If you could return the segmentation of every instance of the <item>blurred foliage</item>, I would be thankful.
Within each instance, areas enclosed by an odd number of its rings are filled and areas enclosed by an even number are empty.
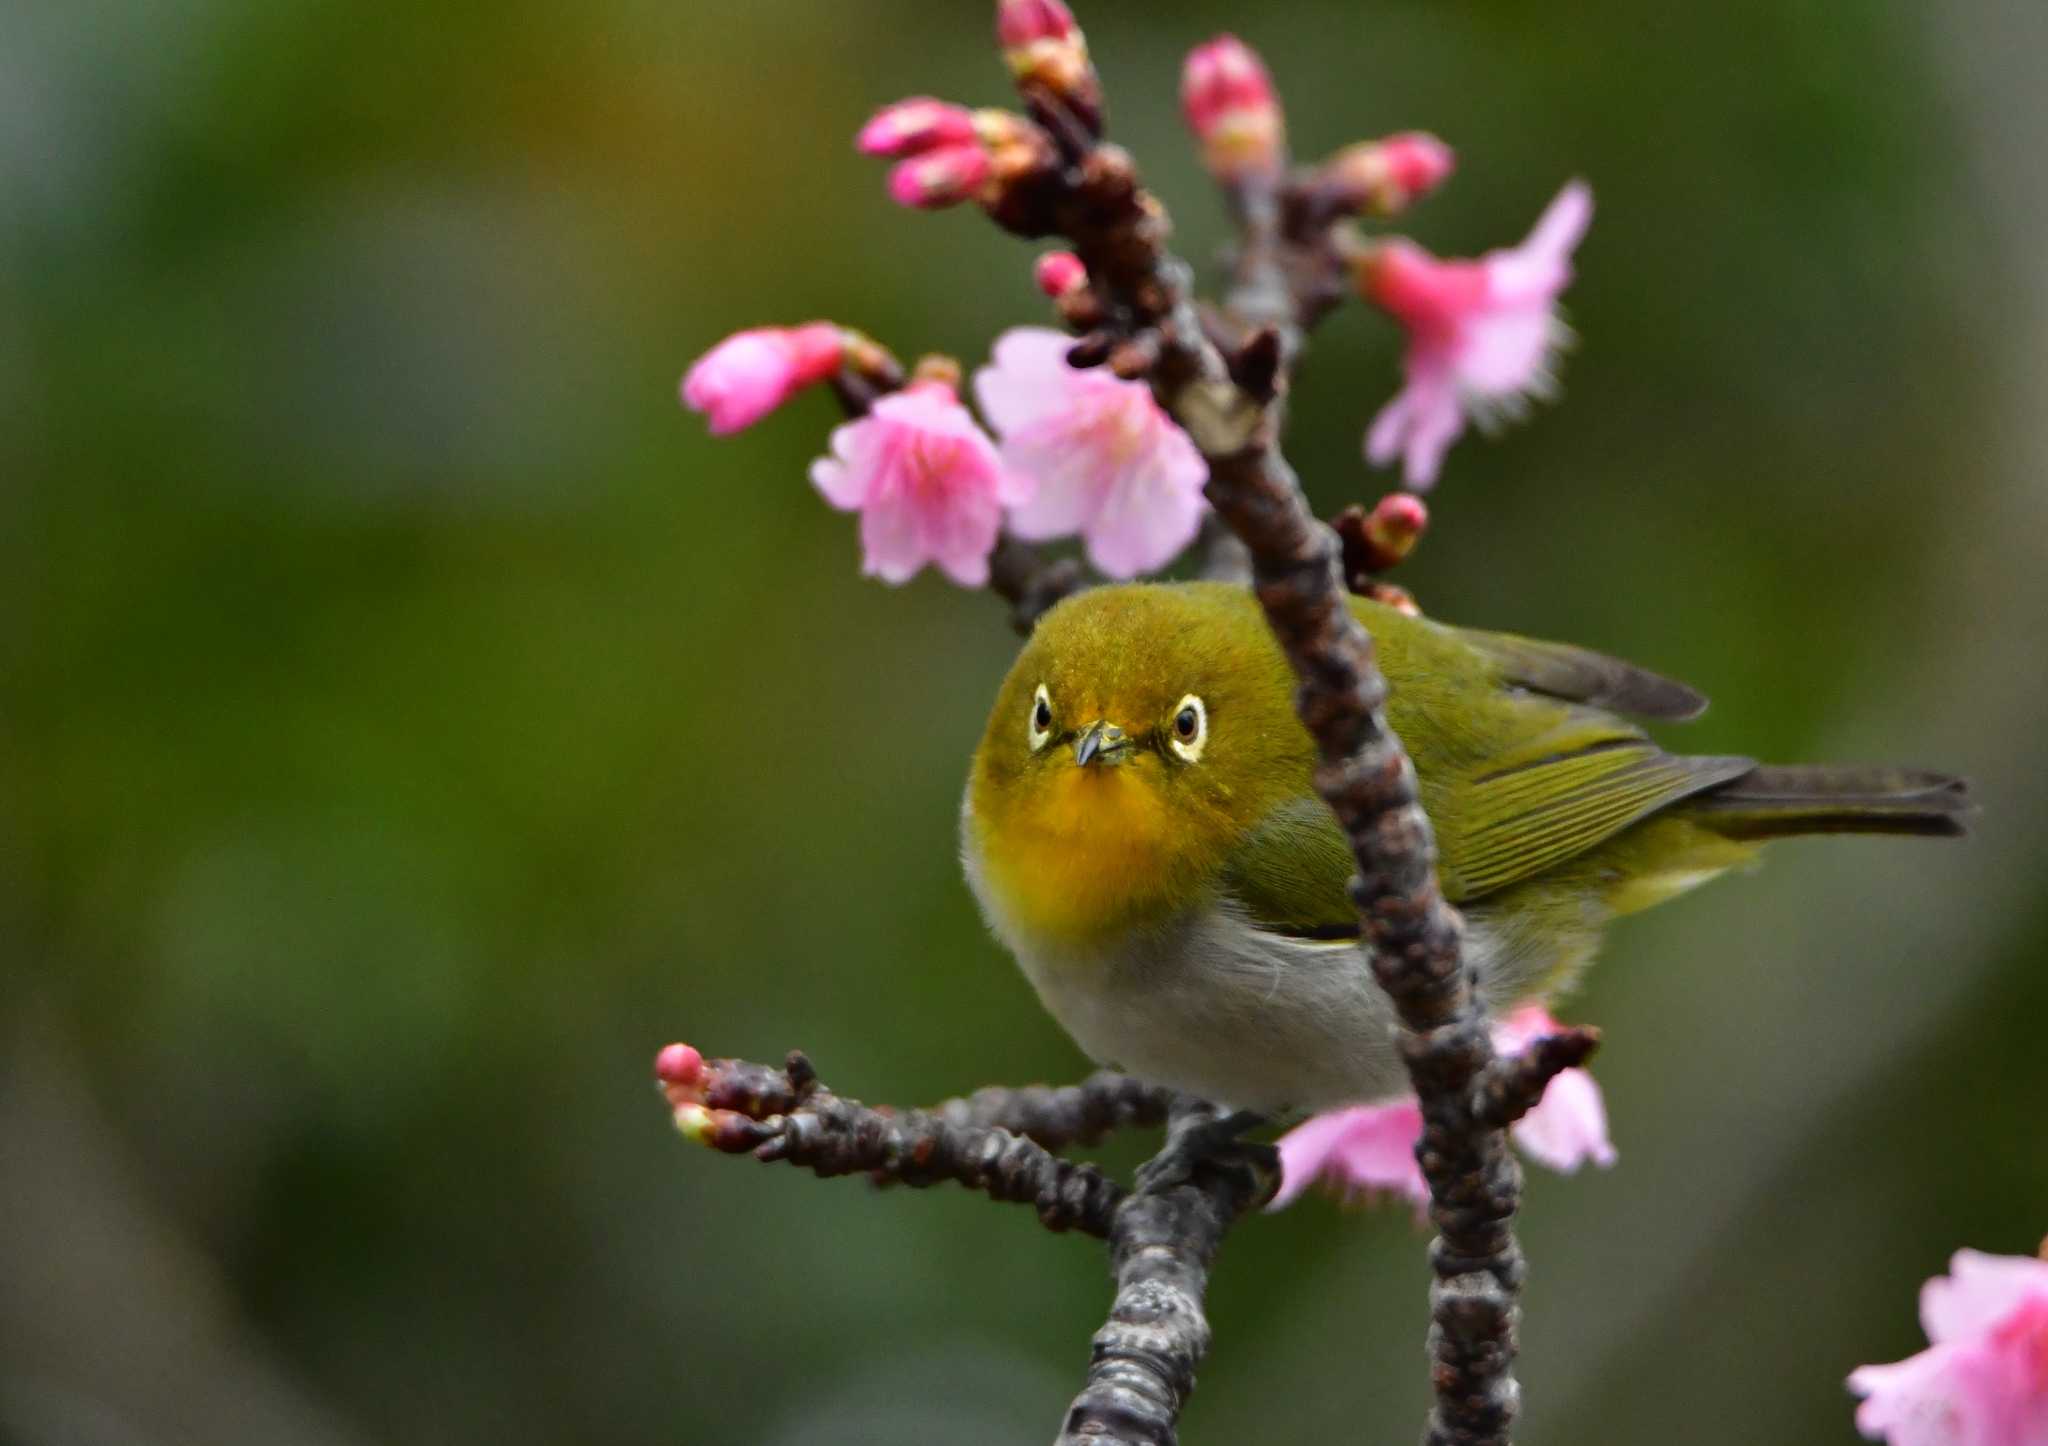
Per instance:
[[[0,1250],[1,1438],[25,1441],[1038,1441],[1051,1432],[1108,1295],[1099,1251],[961,1196],[879,1195],[688,1152],[669,1135],[646,1066],[666,1038],[762,1057],[802,1043],[841,1090],[906,1103],[1085,1067],[978,924],[953,854],[963,764],[1011,645],[996,604],[927,578],[896,592],[859,579],[852,531],[803,480],[833,416],[823,397],[718,445],[671,397],[688,358],[739,325],[833,314],[899,346],[979,356],[1001,326],[1043,320],[1024,249],[971,216],[897,213],[848,139],[872,106],[910,92],[1002,98],[982,5],[340,0],[28,0],[0,17],[0,695],[5,1145],[13,1245]],[[1500,440],[1457,449],[1409,581],[1432,612],[1607,647],[1703,684],[1718,700],[1691,748],[1939,763],[1975,775],[1987,812],[1968,845],[1810,844],[1621,931],[1569,1014],[1598,1024],[1622,1164],[1610,1174],[1531,1182],[1527,1440],[1848,1441],[1846,1370],[1916,1348],[1912,1291],[1958,1245],[2026,1252],[2048,1231],[2045,911],[2030,867],[2048,837],[2039,764],[2046,298],[2024,225],[2048,182],[1985,161],[2039,119],[2038,91],[2004,68],[2020,9],[1746,0],[1696,7],[1288,3],[1117,4],[1084,11],[1114,114],[1202,259],[1224,234],[1176,126],[1178,55],[1227,24],[1268,54],[1304,154],[1404,126],[1432,127],[1460,146],[1461,173],[1412,230],[1447,253],[1512,241],[1567,174],[1591,177],[1602,208],[1582,257],[1568,403]],[[1217,1341],[1188,1440],[1411,1440],[1422,1401],[1423,1241],[1400,1211],[1347,1215],[1316,1201],[1239,1232],[1213,1289]],[[1294,457],[1326,510],[1385,488],[1357,459],[1362,422],[1394,385],[1395,337],[1373,316],[1340,313],[1319,341],[1296,403]],[[82,1263],[133,1249],[181,1267],[127,1276],[117,1299]],[[182,1355],[202,1314],[229,1344],[199,1367]],[[297,1404],[259,1425],[257,1379]]]

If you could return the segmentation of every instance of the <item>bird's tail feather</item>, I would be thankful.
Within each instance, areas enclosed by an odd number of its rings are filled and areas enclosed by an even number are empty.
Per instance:
[[[1687,809],[1704,825],[1730,839],[1747,841],[1819,833],[1871,833],[1953,837],[1967,833],[1967,819],[1974,811],[1966,779],[1930,771],[1883,767],[1814,765],[1773,767],[1762,766],[1688,801]]]

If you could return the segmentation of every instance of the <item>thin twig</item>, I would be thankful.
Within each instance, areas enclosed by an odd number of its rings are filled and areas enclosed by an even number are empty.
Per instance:
[[[781,1068],[732,1059],[703,1059],[685,1046],[669,1046],[657,1061],[657,1073],[680,1133],[719,1152],[795,1164],[823,1177],[865,1173],[875,1184],[921,1188],[945,1182],[958,1183],[1000,1201],[1031,1203],[1046,1228],[1108,1238],[1126,1190],[1093,1165],[1064,1161],[1030,1139],[992,1125],[947,1119],[921,1109],[898,1112],[838,1096],[820,1084],[806,1056],[794,1050]]]

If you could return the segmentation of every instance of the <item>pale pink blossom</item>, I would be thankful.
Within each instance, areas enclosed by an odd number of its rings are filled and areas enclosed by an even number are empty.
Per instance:
[[[1359,278],[1364,296],[1390,312],[1408,331],[1404,387],[1377,415],[1366,437],[1366,458],[1376,466],[1404,457],[1408,485],[1422,490],[1435,482],[1446,450],[1462,432],[1468,417],[1484,427],[1522,414],[1529,400],[1554,393],[1553,358],[1570,336],[1557,311],[1555,300],[1571,279],[1570,259],[1593,214],[1590,189],[1575,180],[1561,190],[1524,242],[1473,261],[1436,259],[1411,242],[1396,238],[1379,244],[1363,257]]]
[[[1861,1367],[1848,1377],[1849,1388],[1863,1398],[1855,1422],[1865,1437],[1888,1440],[1892,1446],[2040,1446],[2048,1441],[2048,1261],[1961,1250],[1952,1258],[1949,1276],[1932,1278],[1922,1289],[1919,1314],[1930,1343],[1928,1349],[1897,1363]]]
[[[1347,1200],[1381,1193],[1408,1200],[1419,1210],[1428,1204],[1430,1192],[1414,1155],[1423,1125],[1419,1102],[1411,1094],[1381,1103],[1349,1107],[1319,1114],[1286,1133],[1279,1142],[1283,1181],[1269,1209],[1283,1208],[1319,1178]],[[1571,1173],[1588,1161],[1606,1167],[1616,1162],[1600,1090],[1588,1072],[1574,1067],[1553,1077],[1540,1102],[1510,1130],[1516,1145],[1533,1160],[1561,1173]],[[1540,1006],[1528,1006],[1499,1022],[1494,1029],[1494,1045],[1503,1054],[1519,1053],[1539,1038],[1564,1028]]]
[[[696,361],[683,378],[680,391],[684,405],[705,415],[713,435],[726,435],[744,429],[776,409],[800,388],[827,379],[838,369],[844,350],[844,334],[831,323],[819,322],[791,328],[762,327],[730,335]]]
[[[930,561],[962,586],[979,587],[988,582],[988,560],[1000,531],[1003,507],[1024,504],[1033,492],[1029,477],[1006,467],[995,446],[945,383],[925,380],[877,401],[867,416],[840,426],[831,434],[832,455],[814,461],[810,478],[833,507],[860,512],[864,571],[894,585],[906,582]]]
[[[1104,370],[1071,368],[1064,359],[1072,339],[1047,328],[1014,328],[996,340],[991,365],[977,372],[974,389],[981,408],[1000,438],[1005,463],[1037,480],[1037,494],[1009,512],[1009,528],[1022,539],[1041,540],[1080,534],[1091,563],[1110,577],[1127,578],[1165,566],[1193,539],[1203,517],[1207,467],[1193,443],[1160,408],[1145,384],[1122,380]]]

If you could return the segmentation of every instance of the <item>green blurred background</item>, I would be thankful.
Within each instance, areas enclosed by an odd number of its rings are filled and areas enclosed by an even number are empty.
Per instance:
[[[996,603],[927,577],[900,591],[860,579],[853,531],[804,481],[833,416],[822,396],[721,444],[673,400],[686,361],[732,328],[831,314],[899,346],[978,356],[1001,326],[1044,320],[1023,247],[971,216],[900,213],[849,138],[874,105],[913,92],[1002,100],[984,4],[471,0],[15,0],[0,24],[0,929],[0,1438],[25,1445],[1045,1441],[1076,1384],[1109,1293],[1100,1249],[959,1193],[887,1194],[692,1151],[674,1139],[647,1074],[665,1039],[764,1058],[802,1044],[841,1090],[904,1103],[1085,1069],[978,921],[953,857],[963,764],[1013,644]],[[1583,338],[1562,407],[1451,458],[1432,536],[1404,577],[1437,615],[1607,647],[1703,685],[1717,705],[1682,741],[1700,751],[1942,765],[1974,776],[1986,811],[1967,844],[1812,843],[1622,929],[1567,1015],[1600,1025],[1619,1167],[1530,1181],[1524,1371],[1527,1441],[1848,1442],[1847,1370],[1917,1348],[1913,1291],[1957,1246],[2030,1253],[2048,1229],[2048,907],[2038,886],[2048,795],[2037,760],[2048,592],[2045,12],[2031,0],[1534,8],[1504,3],[1115,4],[1085,11],[1114,118],[1205,259],[1223,232],[1177,126],[1178,56],[1233,25],[1274,63],[1303,153],[1414,125],[1457,143],[1462,172],[1411,228],[1446,253],[1515,240],[1566,175],[1588,175],[1601,205],[1570,304]],[[1217,1344],[1186,1422],[1188,1441],[1412,1441],[1425,1404],[1423,1238],[1400,1209],[1347,1214],[1316,1198],[1231,1240],[1212,1290]],[[1320,337],[1296,405],[1294,455],[1324,511],[1385,490],[1358,462],[1358,434],[1396,380],[1392,329],[1347,311]]]

